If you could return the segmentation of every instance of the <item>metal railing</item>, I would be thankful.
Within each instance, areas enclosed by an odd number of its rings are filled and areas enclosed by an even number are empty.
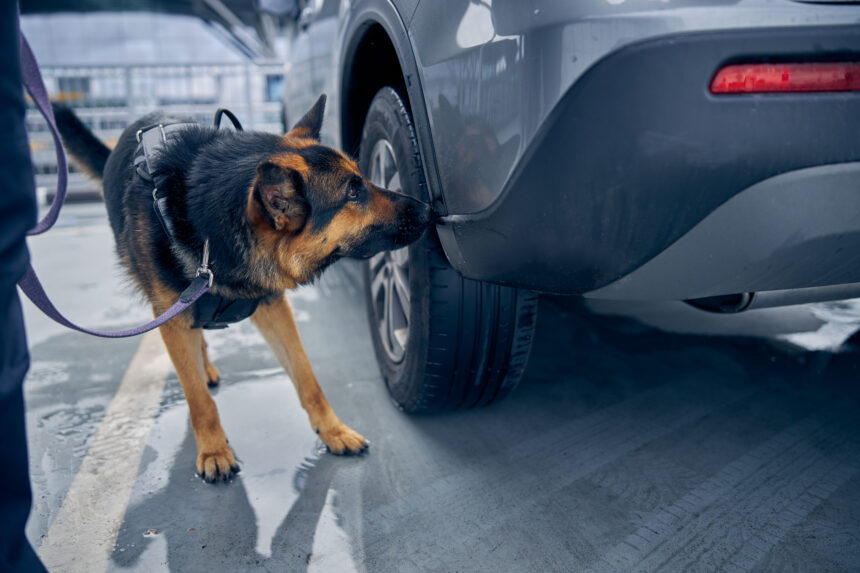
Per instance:
[[[282,89],[283,67],[278,63],[250,64],[217,64],[102,66],[43,66],[42,72],[50,97],[73,107],[80,118],[109,146],[113,146],[124,128],[145,113],[158,110],[174,115],[189,116],[204,124],[210,124],[217,108],[226,107],[235,113],[247,129],[283,133]],[[44,120],[32,104],[28,109],[26,118],[37,185],[43,195],[50,200],[55,186],[57,169],[53,142]],[[69,196],[92,196],[98,193],[97,185],[70,165]]]

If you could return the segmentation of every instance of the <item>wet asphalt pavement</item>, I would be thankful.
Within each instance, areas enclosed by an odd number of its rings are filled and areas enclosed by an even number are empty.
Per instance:
[[[326,453],[312,432],[287,376],[249,321],[208,335],[210,357],[221,372],[221,386],[214,391],[224,427],[243,469],[230,483],[206,484],[193,473],[196,450],[181,389],[157,337],[104,341],[64,330],[25,305],[33,361],[26,387],[35,504],[27,532],[42,556],[58,571],[596,571],[860,571],[860,350],[848,336],[860,326],[860,304],[832,304],[715,318],[679,305],[615,306],[555,298],[542,300],[531,361],[521,386],[507,401],[483,410],[414,417],[400,413],[388,398],[372,354],[358,265],[339,262],[315,285],[290,294],[307,353],[334,411],[373,443],[367,456],[340,458]],[[102,205],[67,205],[58,229],[30,242],[36,267],[59,308],[86,326],[117,329],[149,320],[148,309],[125,285],[116,265]]]

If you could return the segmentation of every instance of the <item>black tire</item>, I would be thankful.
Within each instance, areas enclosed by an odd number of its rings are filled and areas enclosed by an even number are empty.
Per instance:
[[[394,256],[402,257],[404,251],[379,255],[365,265],[365,287],[371,335],[381,372],[392,397],[401,408],[408,412],[433,411],[486,405],[507,396],[519,382],[526,365],[532,342],[537,309],[537,295],[528,291],[465,279],[449,265],[435,231],[431,229],[418,241],[408,247],[408,263],[386,270],[384,265],[395,265]],[[386,149],[381,140],[387,141],[394,158],[402,192],[430,201],[411,117],[402,98],[393,88],[385,87],[378,92],[372,102],[365,121],[360,149],[360,164],[364,175],[385,173],[379,159]],[[396,272],[408,288],[408,301],[390,283],[387,296],[380,284]],[[401,305],[401,329],[393,328],[394,315],[389,304]],[[384,186],[386,181],[373,181]],[[386,309],[390,321],[385,322]]]

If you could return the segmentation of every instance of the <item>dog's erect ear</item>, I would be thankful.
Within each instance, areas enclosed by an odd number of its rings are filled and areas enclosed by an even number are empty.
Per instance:
[[[287,135],[289,137],[319,139],[325,108],[327,96],[323,93],[308,112],[304,115]]]
[[[255,196],[265,210],[272,225],[276,230],[294,233],[300,230],[304,225],[309,213],[309,206],[303,195],[302,189],[303,183],[301,175],[293,169],[282,167],[271,161],[263,161],[257,167],[257,177],[254,189]]]

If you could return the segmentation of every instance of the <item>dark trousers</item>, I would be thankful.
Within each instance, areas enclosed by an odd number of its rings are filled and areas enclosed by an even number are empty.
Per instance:
[[[0,571],[45,571],[24,535],[24,529],[31,505],[31,494],[28,470],[28,463],[22,382],[29,366],[29,361],[22,314],[17,292],[11,290],[3,294],[0,304],[0,323],[3,329],[0,370],[0,449],[3,457],[4,469],[0,491]]]
[[[8,0],[0,0],[0,458],[4,466],[0,480],[0,573],[45,571],[24,535],[24,529],[31,503],[22,383],[29,365],[29,359],[22,315],[16,284],[27,268],[29,257],[25,241],[26,231],[34,225],[36,210],[33,175],[25,126],[25,106],[20,75],[16,2]]]

